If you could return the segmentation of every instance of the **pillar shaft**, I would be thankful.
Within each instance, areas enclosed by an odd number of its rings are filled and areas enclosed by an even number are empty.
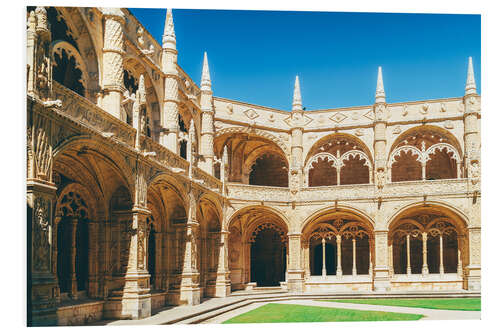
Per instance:
[[[443,254],[443,237],[441,233],[440,236],[440,241],[439,246],[440,254],[439,252],[440,260],[440,266],[439,264],[440,275],[442,276],[444,275],[444,271]]]
[[[341,277],[343,273],[342,270],[342,258],[341,253],[342,255],[341,242],[341,236],[339,235],[336,236],[337,254],[337,264],[336,273],[337,277]]]
[[[104,34],[103,57],[103,88],[104,92],[101,104],[103,109],[115,117],[126,122],[126,115],[121,106],[122,94],[124,89],[123,84],[123,69],[124,39],[123,32],[124,16],[119,9],[114,8],[105,11],[104,20]]]
[[[353,260],[352,275],[355,276],[357,275],[356,260],[356,240],[354,236],[352,240],[353,250]]]
[[[325,240],[326,239],[322,238],[322,274],[323,278],[326,278],[327,273],[326,269],[325,256]]]
[[[422,257],[423,255],[422,262],[423,262],[422,267],[422,275],[426,276],[427,275],[429,274],[427,259],[427,234],[428,233],[424,232],[422,234],[422,240],[423,244],[422,249]]]
[[[410,236],[408,233],[406,236],[406,243],[407,261],[407,267],[406,272],[407,270],[407,275],[410,276],[411,274],[411,268],[410,251]]]

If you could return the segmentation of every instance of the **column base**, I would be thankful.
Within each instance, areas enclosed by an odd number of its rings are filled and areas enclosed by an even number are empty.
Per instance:
[[[288,271],[287,288],[289,292],[299,293],[302,293],[304,290],[304,271],[302,270],[294,271],[290,270]]]
[[[466,288],[467,290],[476,291],[480,291],[481,289],[481,270],[480,266],[468,266],[466,269],[466,278],[465,276]]]
[[[146,318],[151,316],[151,294],[134,294],[118,292],[114,292],[113,296],[109,297],[107,302],[105,303],[103,317],[106,319],[130,319],[134,320]]]
[[[58,322],[57,317],[57,305],[58,301],[56,295],[55,296],[57,287],[55,281],[51,275],[45,276],[37,276],[32,279],[31,292],[27,297],[31,297],[31,304],[29,304],[28,315],[28,326],[32,326],[36,327],[41,326],[56,326]]]
[[[374,272],[373,286],[373,290],[377,292],[381,292],[390,291],[391,289],[389,270],[387,267],[381,267],[379,268],[375,267]]]

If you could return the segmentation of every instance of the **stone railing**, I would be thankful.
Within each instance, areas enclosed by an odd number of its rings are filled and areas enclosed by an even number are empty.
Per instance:
[[[222,182],[218,179],[215,177],[196,167],[197,168],[193,168],[193,177],[196,179],[202,180],[204,185],[209,188],[218,192],[218,193],[222,193]]]
[[[448,179],[436,180],[414,181],[401,182],[387,183],[384,187],[382,192],[384,197],[414,196],[433,195],[463,194],[468,192],[468,183],[466,178],[462,178],[460,179]]]
[[[160,144],[154,141],[150,138],[143,135],[141,138],[141,150],[148,152],[155,152],[156,156],[151,157],[152,159],[165,166],[171,168],[178,168],[183,169],[187,171],[189,167],[189,162]]]
[[[264,201],[268,202],[272,201],[285,202],[291,201],[289,188],[283,187],[260,186],[235,183],[228,183],[227,186],[228,190],[228,194],[227,194],[230,199],[242,200],[255,201]]]
[[[373,184],[357,184],[353,185],[341,185],[327,186],[307,187],[298,192],[297,197],[297,201],[320,201],[343,200],[362,199],[373,198],[374,196],[375,188]]]
[[[134,141],[136,130],[131,126],[117,119],[102,109],[85,98],[58,83],[53,80],[53,90],[55,98],[62,102],[62,107],[58,111],[78,123],[86,127],[102,133],[108,133],[113,134],[113,137],[125,144],[130,146],[134,146]]]
[[[456,194],[460,195],[468,192],[467,183],[467,179],[446,179],[440,180],[414,181],[390,183],[386,184],[381,193],[377,190],[374,184],[365,184],[330,186],[322,186],[302,188],[297,194],[295,200],[298,202],[317,202],[339,200],[359,200],[374,199],[380,196],[384,198],[391,197],[411,197],[429,195],[452,195]],[[290,202],[292,198],[288,188],[250,185],[235,183],[228,183],[228,198],[236,200]]]

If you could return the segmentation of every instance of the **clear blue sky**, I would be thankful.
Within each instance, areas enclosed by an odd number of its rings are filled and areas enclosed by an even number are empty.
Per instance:
[[[173,9],[179,64],[199,85],[201,75],[203,52],[207,50],[214,95],[286,110],[291,110],[294,78],[297,73],[300,77],[303,103],[307,110],[374,104],[377,66],[383,67],[385,89],[388,103],[463,96],[464,92],[468,55],[473,57],[476,82],[480,91],[481,19],[479,15],[433,14],[404,14],[321,12],[191,10]],[[129,9],[161,44],[166,9]]]

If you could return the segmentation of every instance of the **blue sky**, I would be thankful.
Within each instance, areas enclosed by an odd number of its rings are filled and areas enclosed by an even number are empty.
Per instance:
[[[369,13],[213,10],[173,9],[179,64],[199,85],[201,75],[203,52],[207,50],[214,95],[260,105],[286,110],[291,109],[295,74],[300,76],[303,104],[308,110],[367,105],[373,105],[378,65],[383,67],[385,89],[388,103],[460,96],[464,93],[468,55],[473,57],[476,82],[480,94],[481,19],[479,15],[434,14],[403,14]],[[161,44],[166,9],[137,9],[129,9]]]

